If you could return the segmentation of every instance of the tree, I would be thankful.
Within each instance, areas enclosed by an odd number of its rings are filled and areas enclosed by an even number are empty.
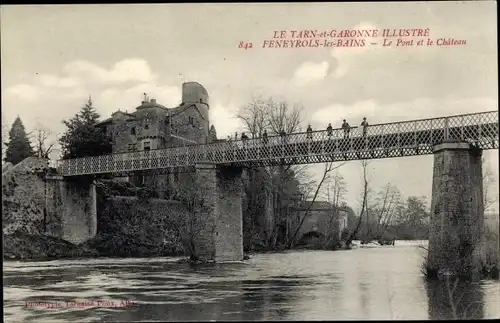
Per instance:
[[[495,183],[495,177],[492,171],[488,166],[483,155],[482,158],[482,164],[485,168],[483,176],[483,188],[484,210],[487,211],[490,209],[493,204],[498,203],[498,195],[496,195],[494,191],[492,194],[491,189]]]
[[[263,132],[268,129],[270,124],[269,117],[270,112],[268,106],[267,102],[260,98],[255,98],[250,102],[248,103],[237,116],[245,125],[245,130],[249,132],[252,136],[252,138],[260,138]]]
[[[35,142],[35,155],[41,158],[48,158],[54,147],[57,142],[53,140],[49,140],[52,133],[41,125],[39,123],[32,134],[33,138]]]
[[[253,98],[251,102],[242,108],[236,117],[244,122],[244,130],[250,133],[252,138],[260,138],[265,129],[270,136],[277,135],[284,131],[287,134],[300,131],[301,118],[303,107],[299,105],[293,105],[284,100],[277,101],[271,97],[266,99],[260,98]],[[290,216],[289,200],[294,200],[297,195],[303,194],[302,190],[310,191],[311,181],[309,180],[310,176],[304,176],[307,172],[307,167],[303,166],[281,165],[263,168],[270,176],[269,190],[270,189],[273,202],[273,220],[269,228],[268,245],[269,249],[274,249],[278,243],[279,229],[284,226],[288,228],[287,222]],[[251,187],[246,191],[250,194],[249,201],[254,201],[253,195],[255,195],[260,188],[255,186],[255,181],[252,180],[255,176],[258,169],[249,169],[249,175],[250,179],[249,184]],[[249,207],[249,216],[254,217],[259,208],[256,204],[254,210]],[[308,179],[307,186],[301,181],[297,188],[297,179],[302,177]],[[245,223],[253,223],[253,219],[246,219]],[[288,240],[285,233],[285,240]]]
[[[317,187],[314,195],[312,201],[307,201],[308,205],[306,210],[300,221],[298,226],[295,229],[292,235],[287,242],[287,247],[290,248],[292,247],[297,235],[305,220],[309,215],[311,207],[312,207],[321,189],[324,182],[329,179],[329,175],[333,170],[337,169],[345,164],[346,162],[340,164],[333,168],[334,162],[330,162],[325,164],[325,168],[321,179]]]
[[[340,216],[341,210],[345,210],[347,205],[344,199],[347,192],[346,183],[343,177],[340,173],[336,172],[334,176],[329,178],[328,182],[327,194],[327,198],[328,202],[332,205],[332,210],[330,219],[327,225],[326,234],[324,237],[323,248],[329,248],[333,247],[335,243],[340,243],[339,239],[340,235],[338,235],[338,229],[340,226]]]
[[[2,112],[1,118],[2,134],[1,133],[2,137],[0,138],[6,138],[8,137],[9,129],[8,131],[8,126],[5,122],[4,115]],[[5,151],[6,150],[2,149],[2,160],[6,159],[5,158]]]
[[[425,197],[409,196],[404,204],[398,205],[395,210],[394,223],[393,229],[394,229],[399,239],[428,239],[430,215]]]
[[[389,225],[397,213],[401,204],[401,194],[398,188],[389,183],[378,193],[378,197],[376,199],[376,205],[374,208],[374,212],[376,216],[375,221],[374,235],[378,240],[382,239]]]
[[[66,132],[62,136],[59,141],[62,147],[63,155],[63,159],[91,156],[97,156],[111,153],[111,139],[104,130],[95,126],[99,121],[100,116],[96,111],[92,104],[91,97],[81,109],[79,113],[69,120],[64,120],[63,123],[67,128]]]
[[[6,147],[5,156],[5,162],[9,162],[15,165],[23,160],[28,157],[34,156],[34,152],[27,134],[25,130],[24,126],[19,116],[17,116],[9,132],[9,142],[5,143]]]
[[[370,161],[366,160],[361,160],[361,164],[363,171],[363,185],[362,200],[362,204],[360,213],[357,224],[352,232],[351,232],[346,241],[346,247],[349,247],[354,239],[357,235],[360,229],[363,217],[367,211],[368,198],[369,190],[370,192],[367,174],[367,167]]]

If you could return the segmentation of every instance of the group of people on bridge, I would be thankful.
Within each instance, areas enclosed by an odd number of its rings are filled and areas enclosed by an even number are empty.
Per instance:
[[[343,129],[344,135],[344,139],[349,138],[350,129],[352,128],[346,120],[347,119],[343,119],[343,123],[342,124],[341,129]],[[368,123],[365,116],[361,124],[363,137],[365,137],[367,133]],[[312,141],[312,134],[313,130],[309,124],[305,132],[307,133],[306,138]],[[262,134],[262,140],[264,144],[268,144],[268,135],[267,130],[264,130]],[[329,139],[333,134],[333,129],[331,123],[329,123],[326,129]],[[242,142],[245,143],[249,138],[244,131],[242,132],[240,137]],[[284,138],[287,134],[283,129],[279,134],[280,137]],[[235,132],[234,139],[236,142],[238,139],[238,132]],[[228,141],[233,140],[229,134]]]

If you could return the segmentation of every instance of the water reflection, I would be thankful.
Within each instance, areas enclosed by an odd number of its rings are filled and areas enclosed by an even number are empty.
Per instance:
[[[484,294],[480,283],[465,283],[451,280],[439,282],[427,282],[428,306],[430,320],[469,319],[481,319],[485,317],[484,308]]]
[[[454,294],[455,308],[447,306],[448,292],[442,285],[426,284],[420,276],[421,259],[417,245],[402,244],[395,247],[341,251],[307,251],[256,255],[244,264],[226,264],[206,266],[193,266],[177,263],[167,258],[141,259],[112,259],[59,261],[31,263],[5,262],[4,267],[4,310],[7,321],[49,321],[53,322],[84,321],[136,321],[244,320],[300,320],[443,319],[465,316],[469,318],[499,317],[499,282],[482,285],[459,285]],[[82,307],[69,306],[49,309],[25,306],[26,302],[64,302],[76,300],[116,302],[131,301],[123,305],[114,307],[106,306]]]

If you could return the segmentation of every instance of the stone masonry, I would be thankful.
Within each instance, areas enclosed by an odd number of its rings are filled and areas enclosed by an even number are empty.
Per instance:
[[[2,174],[2,202],[3,234],[11,234],[17,231],[35,235],[46,234],[75,243],[81,243],[95,236],[97,227],[97,215],[95,186],[91,178],[64,179],[60,176],[48,174],[47,170],[48,160],[34,157],[28,157]]]
[[[54,236],[59,237],[75,244],[82,243],[94,237],[97,232],[97,204],[96,187],[92,178],[64,179],[60,176],[48,176],[47,179],[48,186],[46,194],[46,208],[48,223],[47,229],[48,233]]]
[[[431,207],[431,229],[429,241],[428,262],[428,268],[439,273],[446,272],[457,275],[463,275],[471,277],[475,277],[479,268],[480,252],[482,241],[482,230],[484,220],[481,150],[473,147],[468,143],[460,142],[445,142],[434,147],[434,166]]]
[[[197,183],[200,196],[202,201],[195,216],[197,224],[194,227],[194,244],[200,260],[212,260],[217,262],[232,261],[239,261],[243,260],[243,221],[241,197],[242,191],[241,168],[222,167],[211,164],[197,164]]]

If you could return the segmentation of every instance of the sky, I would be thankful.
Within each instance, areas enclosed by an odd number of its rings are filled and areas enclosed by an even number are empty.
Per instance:
[[[117,110],[132,111],[140,104],[144,92],[169,108],[180,103],[182,81],[198,81],[208,90],[210,97],[210,119],[221,139],[243,128],[236,116],[253,97],[271,97],[304,106],[303,129],[310,123],[313,129],[324,129],[329,122],[338,128],[344,118],[354,126],[366,116],[370,124],[498,110],[496,2],[492,1],[478,2],[446,2],[369,3],[160,4],[0,6],[1,36],[2,126],[8,129],[16,116],[20,116],[28,131],[42,126],[56,136],[65,131],[61,121],[75,115],[90,95],[103,120]],[[408,28],[428,29],[430,40],[449,39],[466,40],[466,45],[448,46],[382,46],[379,36],[376,44],[357,47],[262,48],[265,40],[277,40],[274,35],[284,31],[290,41],[291,31],[308,30],[326,31],[348,29],[404,29]],[[404,196],[431,196],[433,156],[423,156],[374,160],[369,165],[370,186],[376,191],[389,182],[399,188]],[[346,201],[356,209],[362,186],[360,162],[352,161],[338,169],[347,182]],[[485,151],[485,167],[498,179],[498,150]],[[311,165],[310,170],[313,177],[319,180],[324,165]],[[240,42],[252,44],[252,48],[239,48]],[[491,191],[498,196],[498,183],[494,183]]]

